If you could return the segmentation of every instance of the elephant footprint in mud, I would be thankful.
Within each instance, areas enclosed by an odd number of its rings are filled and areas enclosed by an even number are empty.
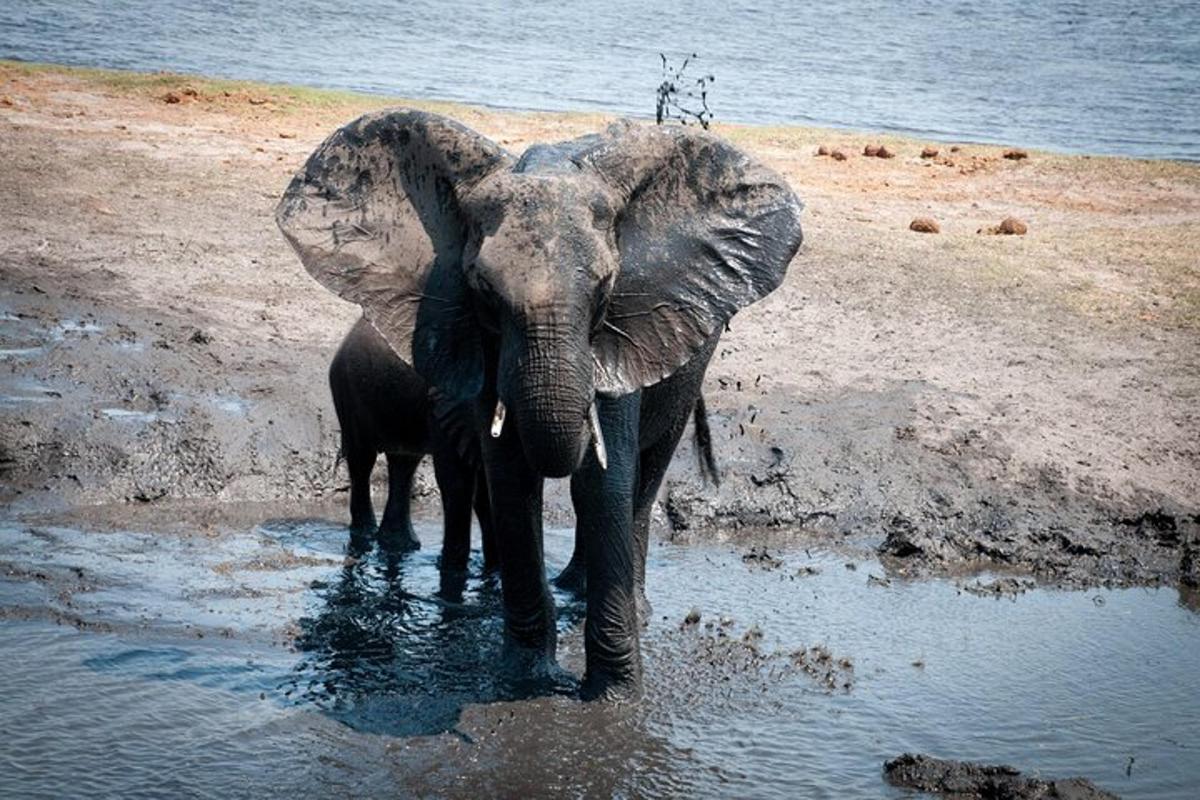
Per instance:
[[[642,681],[638,618],[651,505],[701,389],[704,373],[725,325],[738,310],[777,288],[801,242],[800,203],[783,179],[718,138],[694,129],[621,123],[571,142],[531,146],[519,159],[455,121],[420,111],[394,110],[365,115],[331,135],[298,172],[277,208],[277,220],[310,275],[345,299],[355,302],[393,350],[443,396],[470,409],[483,460],[498,548],[508,650],[516,670],[552,671],[556,645],[555,611],[541,551],[543,480],[570,476],[576,524],[577,566],[586,576],[584,697],[636,694]]]

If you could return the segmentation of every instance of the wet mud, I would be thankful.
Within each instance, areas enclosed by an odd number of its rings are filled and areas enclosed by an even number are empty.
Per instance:
[[[1117,795],[1100,789],[1084,778],[1048,779],[1026,777],[1013,767],[1002,765],[996,766],[938,759],[923,755],[904,754],[884,764],[884,776],[892,785],[962,800],[1115,800]]]
[[[343,496],[348,487],[324,370],[333,347],[270,337],[254,346],[201,315],[128,307],[122,298],[132,289],[103,268],[65,281],[52,273],[38,275],[0,258],[1,299],[6,316],[0,323],[0,430],[1,496],[13,510],[59,509],[118,500],[137,505],[183,500],[262,501],[320,501]],[[903,575],[1008,570],[1053,586],[1196,584],[1200,513],[1167,497],[1112,498],[1072,489],[1049,468],[1014,477],[982,477],[979,467],[1006,461],[995,440],[975,439],[947,446],[914,443],[904,431],[898,404],[914,402],[907,389],[894,396],[834,400],[817,409],[773,388],[726,385],[719,357],[710,373],[711,422],[722,480],[718,488],[707,482],[686,437],[660,498],[656,521],[660,534],[679,541],[741,529],[801,530],[834,543],[846,537],[871,537],[890,572]],[[436,487],[428,463],[418,473],[414,497],[419,513],[437,513]],[[547,512],[552,521],[570,521],[569,497],[562,486],[550,486]],[[748,434],[745,415],[727,410],[749,394],[753,427]],[[355,319],[352,311],[335,315],[327,327],[332,336]],[[831,468],[830,450],[853,451]],[[761,420],[774,418],[787,426],[769,431]]]
[[[583,663],[580,603],[559,593],[560,676],[520,681],[495,670],[503,644],[498,587],[481,573],[478,550],[466,577],[448,581],[437,568],[438,525],[418,525],[424,549],[401,556],[377,549],[352,553],[336,507],[311,509],[316,516],[277,516],[278,509],[228,504],[202,510],[145,508],[137,521],[122,520],[121,507],[0,523],[0,721],[11,736],[0,788],[5,796],[76,791],[97,795],[184,793],[265,797],[405,791],[416,796],[606,795],[641,796],[909,796],[882,779],[880,764],[905,750],[1020,764],[1031,775],[1084,775],[1106,790],[1139,797],[1175,797],[1198,780],[1199,620],[1174,589],[1027,590],[1019,594],[974,594],[948,581],[889,577],[866,541],[837,547],[747,533],[720,543],[655,543],[649,556],[648,590],[653,612],[644,633],[646,697],[635,705],[583,704],[575,698]],[[549,566],[561,569],[571,553],[571,531],[551,528],[545,542]]]

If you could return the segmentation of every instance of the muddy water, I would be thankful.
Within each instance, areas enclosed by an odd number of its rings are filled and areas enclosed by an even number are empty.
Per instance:
[[[880,780],[881,761],[904,751],[1012,764],[1048,776],[1082,775],[1128,797],[1182,797],[1200,783],[1200,620],[1171,589],[1061,593],[1033,590],[1011,597],[979,596],[948,582],[905,582],[857,550],[834,552],[750,541],[654,546],[648,572],[653,615],[645,640],[647,698],[632,709],[579,704],[569,683],[511,686],[493,677],[501,633],[496,586],[475,576],[456,587],[439,581],[430,525],[420,531],[427,549],[399,560],[375,552],[347,560],[344,529],[327,521],[269,521],[248,530],[157,535],[11,523],[0,527],[0,728],[0,796],[159,796],[244,797],[539,794],[643,796],[902,796]],[[560,662],[571,671],[581,668],[580,607],[560,597]],[[549,533],[547,559],[560,567],[570,552],[567,532]],[[700,621],[684,623],[694,607]]]

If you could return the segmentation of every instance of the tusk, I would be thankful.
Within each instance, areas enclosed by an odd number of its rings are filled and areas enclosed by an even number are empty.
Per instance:
[[[502,401],[498,399],[495,409],[490,431],[492,438],[499,438],[501,435],[506,415],[506,409]]]
[[[603,470],[607,470],[607,456],[605,444],[599,422],[596,404],[593,402],[590,408],[588,420],[592,443],[598,462]]]

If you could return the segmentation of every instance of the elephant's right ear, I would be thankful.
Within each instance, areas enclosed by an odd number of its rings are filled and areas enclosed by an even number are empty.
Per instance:
[[[309,273],[331,291],[362,306],[366,316],[399,355],[450,397],[473,397],[482,383],[482,353],[477,326],[462,323],[470,313],[461,266],[468,230],[459,199],[486,175],[511,164],[511,157],[496,144],[452,120],[437,115],[408,110],[390,110],[365,115],[335,132],[313,153],[286,190],[276,210],[277,222]]]

